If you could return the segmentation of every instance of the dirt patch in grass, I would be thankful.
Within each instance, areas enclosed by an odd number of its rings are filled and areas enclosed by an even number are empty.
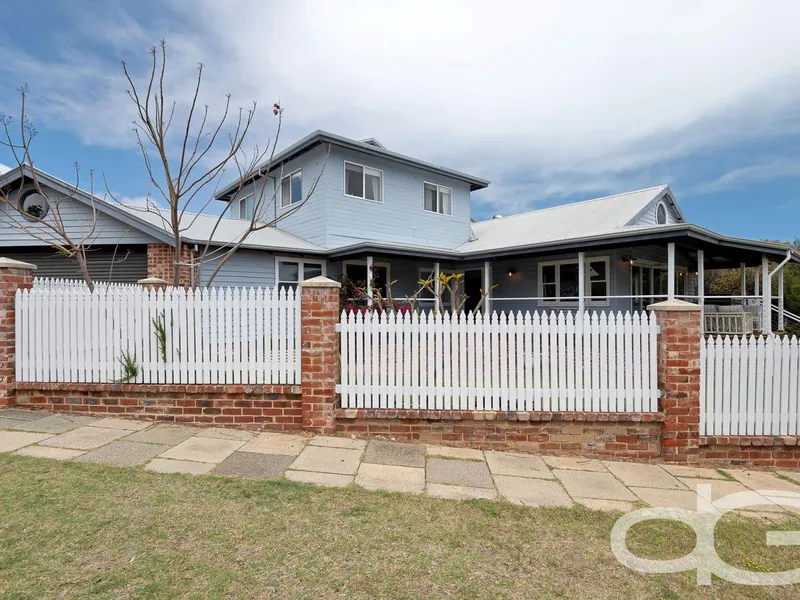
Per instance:
[[[618,564],[609,549],[609,533],[617,515],[583,509],[527,509],[500,502],[476,501],[458,502],[422,497],[369,492],[359,488],[329,489],[291,482],[169,475],[4,455],[0,457],[0,598],[58,598],[62,597],[137,598],[194,597],[279,598],[534,598],[538,597],[677,598],[697,597],[796,598],[799,589],[743,587],[717,581],[712,589],[695,587],[695,574],[639,575]],[[769,529],[800,529],[798,520],[772,525],[727,515],[718,526],[717,543],[720,555],[739,567],[755,570],[780,570],[800,567],[800,548],[767,548],[764,533]],[[630,533],[630,547],[643,556],[668,559],[692,548],[695,534],[679,523],[656,521],[638,525]]]

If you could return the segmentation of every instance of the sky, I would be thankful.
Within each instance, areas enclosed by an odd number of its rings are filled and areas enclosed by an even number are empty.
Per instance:
[[[37,167],[72,182],[78,162],[82,187],[88,188],[90,170],[100,193],[105,187],[122,201],[137,202],[151,191],[132,127],[135,114],[120,64],[125,59],[137,84],[145,83],[150,47],[167,40],[167,93],[176,103],[176,124],[185,115],[199,62],[206,69],[199,100],[218,116],[229,93],[233,107],[259,106],[245,149],[264,146],[275,134],[274,101],[284,108],[279,150],[318,128],[356,139],[373,137],[391,150],[491,180],[489,188],[473,194],[473,216],[481,219],[669,183],[688,220],[725,234],[758,239],[791,240],[800,236],[800,67],[796,27],[800,19],[800,3],[794,0],[594,1],[364,1],[118,0],[6,0],[0,50],[0,112],[17,118],[20,106],[17,88],[28,83],[28,115],[38,130],[31,150]],[[6,149],[0,149],[0,164],[14,162]]]

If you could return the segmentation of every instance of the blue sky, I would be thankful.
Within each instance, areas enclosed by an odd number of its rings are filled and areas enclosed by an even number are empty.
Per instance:
[[[76,2],[7,0],[0,50],[0,112],[16,116],[19,106],[14,90],[26,81],[30,89],[29,115],[39,131],[32,150],[38,167],[73,182],[73,162],[81,163],[83,188],[92,169],[98,190],[107,185],[120,198],[134,200],[148,193],[147,177],[132,134],[133,107],[127,98],[119,61],[127,59],[137,79],[145,75],[148,48],[165,37],[169,51],[169,86],[182,114],[198,61],[207,66],[201,101],[217,112],[229,92],[236,107],[258,101],[260,110],[247,148],[270,139],[276,123],[268,108],[278,99],[285,108],[281,147],[318,128],[355,138],[374,137],[391,149],[490,179],[493,185],[473,197],[473,214],[481,218],[669,183],[689,220],[723,233],[745,237],[789,240],[800,236],[800,57],[795,39],[800,3],[775,0],[766,4],[733,0],[686,2],[480,2],[256,2],[197,0],[165,2]],[[0,162],[8,164],[14,159],[0,149]]]

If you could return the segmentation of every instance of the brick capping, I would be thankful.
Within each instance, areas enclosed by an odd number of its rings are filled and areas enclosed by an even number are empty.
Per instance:
[[[755,467],[769,467],[800,468],[800,436],[779,435],[769,436],[736,436],[722,436],[701,436],[699,442],[700,460],[710,464]]]

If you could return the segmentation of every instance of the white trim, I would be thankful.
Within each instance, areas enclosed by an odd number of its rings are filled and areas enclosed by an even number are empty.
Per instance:
[[[655,210],[656,214],[655,215],[655,219],[656,225],[669,225],[669,211],[666,203],[662,198],[657,204]],[[658,212],[660,207],[664,207],[664,215],[665,219],[664,223],[658,223]]]
[[[453,188],[448,186],[441,185],[433,182],[423,180],[422,184],[423,186],[423,211],[430,214],[435,214],[443,216],[453,216]],[[433,186],[437,188],[437,204],[441,204],[440,196],[442,188],[450,191],[450,212],[448,213],[429,210],[425,208],[425,186],[427,185]]]
[[[590,306],[609,306],[612,286],[611,275],[611,263],[610,256],[591,256],[584,259],[584,283],[589,292],[589,296],[585,296],[585,303]],[[560,265],[567,264],[573,264],[579,266],[579,259],[565,259],[553,261],[542,261],[538,263],[538,297],[544,298],[543,286],[544,284],[542,275],[543,267],[550,266],[555,266],[556,284],[556,298],[561,297],[560,272]],[[591,298],[591,267],[592,262],[604,262],[606,267],[606,276],[604,280],[597,280],[593,283],[606,282],[606,296],[597,296],[606,300],[595,300]],[[574,300],[555,300],[543,299],[538,302],[546,306],[567,307],[579,307],[579,297],[576,296]]]
[[[246,200],[254,196],[254,193],[251,193],[244,196],[235,200],[237,202],[238,216],[237,218],[241,220],[251,220],[253,217],[253,215],[246,217],[241,217],[241,202]],[[255,214],[255,205],[254,203],[253,208]]]
[[[302,201],[303,190],[302,171],[302,167],[289,173],[280,179],[279,185],[280,193],[280,208],[282,209],[289,208],[294,205]],[[300,172],[301,184],[301,192],[300,194],[301,198],[296,202],[291,202],[291,177]],[[290,179],[290,201],[288,204],[284,204],[283,189],[283,183],[286,179]]]
[[[384,170],[347,160],[343,160],[343,195],[346,197],[362,200],[375,203],[384,203]],[[348,164],[362,168],[362,190],[365,196],[357,196],[347,193],[346,174],[346,166]],[[365,168],[380,172],[380,200],[373,200],[366,197],[366,178]]]
[[[274,278],[275,286],[279,286],[283,284],[298,284],[304,280],[303,276],[305,264],[321,265],[322,272],[322,276],[327,276],[327,261],[316,259],[301,258],[286,256],[280,256],[276,255],[274,258],[275,262],[275,274]],[[298,281],[294,282],[280,280],[280,262],[294,263],[298,264]]]

